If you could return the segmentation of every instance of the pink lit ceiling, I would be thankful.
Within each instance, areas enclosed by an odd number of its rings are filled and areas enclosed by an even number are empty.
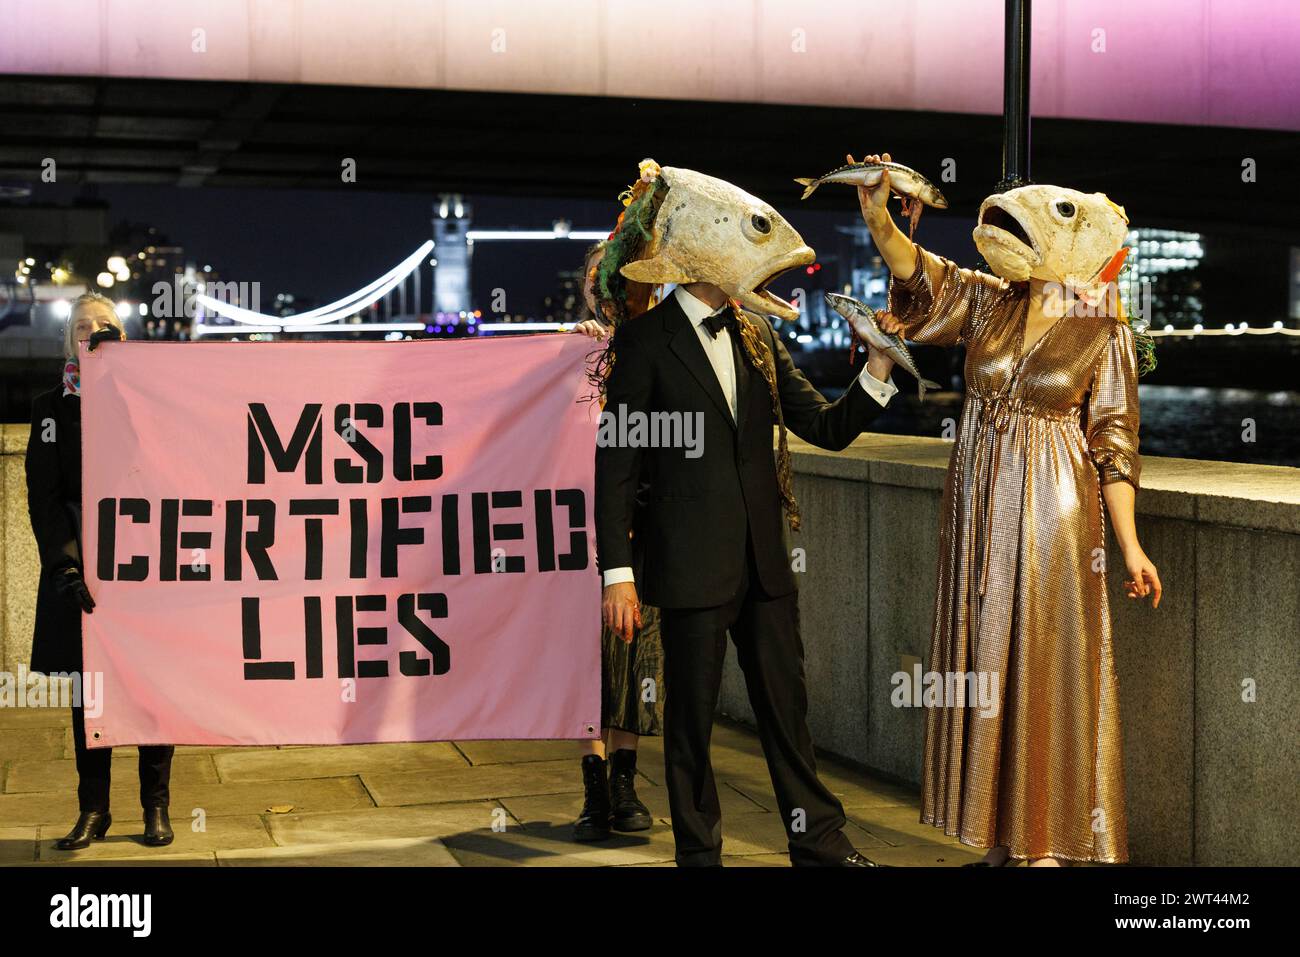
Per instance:
[[[236,80],[743,101],[978,113],[1000,112],[1003,0],[475,0],[0,0],[0,73]],[[1044,116],[1300,130],[1300,0],[1034,0],[1032,112]]]

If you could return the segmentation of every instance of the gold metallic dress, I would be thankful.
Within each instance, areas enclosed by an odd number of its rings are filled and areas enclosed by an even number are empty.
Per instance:
[[[975,673],[997,692],[984,702],[950,695],[927,710],[924,750],[922,820],[974,847],[1007,846],[1014,858],[1052,857],[1078,861],[1125,862],[1128,856],[1120,723],[1105,578],[1103,484],[1120,480],[1139,485],[1138,408],[1135,342],[1128,324],[1108,317],[1060,318],[1027,352],[1022,349],[1028,308],[1028,284],[1011,284],[919,250],[918,267],[909,281],[891,283],[891,311],[904,323],[908,340],[944,346],[966,345],[966,397],[944,489],[938,582],[929,670],[947,677]]]

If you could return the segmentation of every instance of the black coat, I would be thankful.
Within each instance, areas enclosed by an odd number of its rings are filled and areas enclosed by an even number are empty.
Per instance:
[[[82,666],[81,610],[73,598],[60,595],[54,588],[49,570],[68,554],[80,555],[80,539],[76,515],[81,503],[81,399],[76,396],[64,396],[62,382],[52,390],[38,395],[33,402],[31,431],[25,459],[29,512],[41,562],[30,670],[47,673],[80,671]]]
[[[597,543],[601,569],[634,565],[627,533],[634,520],[639,475],[649,482],[648,503],[636,529],[645,569],[637,581],[639,597],[648,604],[670,608],[715,606],[733,598],[744,570],[747,528],[752,539],[762,590],[774,598],[797,590],[773,452],[773,415],[769,390],[760,372],[750,366],[733,333],[739,422],[734,421],[715,373],[695,331],[673,295],[654,308],[623,326],[612,341],[614,360],[607,390],[605,414],[672,412],[703,415],[703,455],[690,459],[682,448],[627,447],[598,442],[595,480]],[[773,352],[783,417],[789,430],[811,444],[833,450],[845,448],[880,412],[882,407],[855,383],[838,400],[830,403],[802,375],[768,322],[761,322],[759,331]]]

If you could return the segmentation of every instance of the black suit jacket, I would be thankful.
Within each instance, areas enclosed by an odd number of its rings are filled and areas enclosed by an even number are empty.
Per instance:
[[[774,418],[769,391],[760,371],[748,365],[736,333],[732,335],[738,394],[737,421],[733,419],[718,379],[688,317],[670,294],[661,304],[622,326],[611,343],[614,361],[607,389],[606,416],[681,412],[702,421],[702,455],[691,459],[683,448],[628,447],[597,443],[595,480],[597,541],[601,569],[634,565],[627,533],[633,522],[639,475],[648,483],[648,500],[637,531],[644,569],[636,584],[641,598],[649,604],[670,608],[709,607],[731,600],[740,584],[746,560],[746,535],[751,536],[762,589],[771,598],[796,591],[773,453]],[[783,416],[788,429],[809,443],[832,450],[843,449],[880,413],[882,407],[855,383],[836,402],[827,401],[800,372],[768,322],[760,322],[759,331],[773,352]]]
[[[81,398],[62,395],[62,383],[37,397],[33,400],[31,428],[25,464],[30,519],[41,561],[30,669],[45,673],[82,670],[81,609],[72,599],[58,594],[47,571],[68,555],[79,555],[80,537],[72,509],[81,505]]]

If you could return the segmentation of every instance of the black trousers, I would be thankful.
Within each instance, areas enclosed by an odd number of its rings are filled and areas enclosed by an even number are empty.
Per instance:
[[[109,810],[112,748],[88,749],[86,745],[83,708],[72,707],[76,765],[79,779],[78,790],[80,812]],[[170,745],[139,746],[139,765],[140,799],[142,808],[157,806],[168,807],[170,773],[174,747]]]
[[[720,688],[728,630],[734,643],[782,818],[788,835],[791,861],[796,865],[830,865],[855,851],[842,831],[846,821],[841,803],[817,777],[812,739],[807,726],[807,699],[796,593],[772,599],[761,590],[751,548],[747,542],[748,568],[735,598],[723,606],[699,609],[661,609],[661,624],[665,669],[664,745],[667,783],[678,866],[708,866],[720,863],[722,843],[720,806],[710,756],[710,737]]]

